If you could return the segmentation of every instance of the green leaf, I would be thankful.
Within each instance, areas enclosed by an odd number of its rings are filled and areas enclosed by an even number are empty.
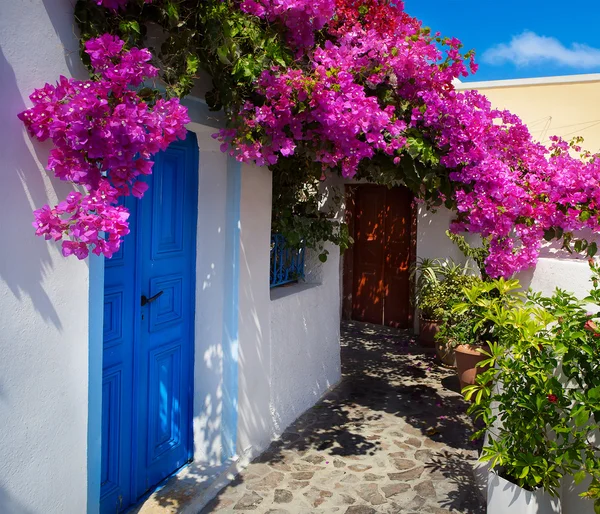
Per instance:
[[[178,21],[179,19],[179,13],[176,5],[170,2],[169,2],[166,7],[166,11],[168,16],[171,20]]]
[[[547,229],[544,233],[544,239],[547,241],[551,241],[556,237],[556,233],[554,228],[549,228],[551,229]]]
[[[600,400],[600,386],[598,386],[588,390],[587,394],[588,398],[589,399],[593,401]]]
[[[199,67],[199,59],[197,55],[193,54],[189,54],[186,59],[186,72],[191,75],[192,75],[196,73]]]
[[[231,65],[231,61],[229,59],[228,55],[229,49],[225,46],[220,46],[216,49],[218,57],[222,64]]]
[[[575,412],[573,416],[576,426],[580,427],[584,425],[589,421],[590,417],[590,413],[584,406],[580,406]]]
[[[522,471],[519,477],[517,477],[522,479],[522,478],[526,477],[529,472],[530,468],[529,466],[524,466]]]
[[[121,31],[126,32],[134,32],[138,34],[141,34],[139,23],[135,20],[129,20],[125,21],[125,20],[120,22],[119,27]]]

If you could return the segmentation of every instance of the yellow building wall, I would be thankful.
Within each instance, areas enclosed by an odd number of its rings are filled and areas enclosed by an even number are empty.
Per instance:
[[[476,89],[481,93],[488,97],[494,107],[507,109],[516,114],[527,124],[534,139],[548,145],[550,136],[559,135],[568,140],[575,136],[584,136],[583,148],[595,153],[600,152],[600,74],[596,80],[572,81],[574,77],[564,77],[569,81],[544,84],[529,84],[525,81],[499,81],[491,83],[461,83],[457,89]]]

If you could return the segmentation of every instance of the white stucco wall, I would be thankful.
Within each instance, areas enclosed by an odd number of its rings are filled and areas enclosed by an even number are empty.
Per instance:
[[[340,313],[339,248],[328,243],[329,256],[325,263],[319,262],[317,252],[309,251],[305,263],[306,282],[273,289],[271,293],[271,336],[272,352],[271,375],[271,405],[274,435],[278,436],[302,413],[316,403],[327,390],[339,382],[341,375],[340,348]]]
[[[78,43],[73,32],[73,3],[69,0],[3,1],[0,6],[0,172],[3,181],[0,190],[0,230],[3,237],[0,261],[0,420],[0,510],[3,514],[20,513],[82,513],[86,511],[87,494],[88,380],[88,357],[90,274],[95,288],[103,265],[62,257],[58,245],[36,237],[31,226],[33,209],[63,198],[69,190],[67,184],[51,179],[44,170],[50,145],[33,143],[16,115],[31,105],[28,98],[33,89],[55,81],[59,75],[86,77],[78,57]],[[102,295],[102,288],[91,293]]]
[[[536,266],[520,273],[517,276],[524,288],[531,287],[532,290],[543,293],[545,295],[551,295],[557,287],[575,294],[578,298],[583,298],[589,294],[591,273],[588,265],[585,260],[574,258],[568,258],[568,253],[564,252],[562,257],[541,257],[538,261]]]
[[[271,191],[271,174],[268,170],[244,165],[242,171],[239,306],[239,376],[238,453],[245,458],[251,458],[262,450],[302,413],[316,403],[327,390],[339,381],[341,372],[339,338],[340,313],[339,308],[339,249],[329,244],[329,257],[326,263],[319,263],[316,253],[312,252],[306,262],[306,282],[269,290]]]
[[[269,279],[271,201],[271,172],[265,168],[243,165],[241,173],[242,177],[240,216],[241,221],[240,244],[239,313],[239,385],[238,408],[238,455],[249,458],[256,455],[268,446],[272,432],[272,422],[270,408],[271,380],[270,376],[271,356]]]
[[[465,257],[455,244],[447,237],[446,232],[449,228],[453,216],[453,212],[443,207],[438,209],[434,212],[426,209],[425,205],[419,205],[417,219],[417,258],[427,258],[431,259],[442,258],[449,258],[457,262],[465,262]]]

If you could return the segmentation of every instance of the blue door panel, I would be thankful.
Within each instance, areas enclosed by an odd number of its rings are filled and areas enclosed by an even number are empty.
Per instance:
[[[191,419],[192,374],[191,345],[193,340],[194,282],[197,215],[197,153],[189,151],[189,141],[185,143],[175,143],[157,159],[157,165],[165,172],[151,176],[152,201],[142,205],[144,231],[153,235],[142,242],[142,252],[149,257],[142,262],[142,293],[149,297],[160,294],[157,300],[147,305],[140,338],[140,383],[149,384],[139,394],[140,418],[148,421],[148,430],[138,432],[137,468],[144,471],[137,475],[136,492],[138,497],[191,459],[191,424],[183,421]]]
[[[191,417],[195,273],[198,151],[195,135],[190,133],[185,141],[173,143],[166,151],[157,155],[153,174],[146,178],[149,188],[142,202],[126,197],[125,204],[130,210],[130,231],[119,252],[105,262],[104,346],[103,363],[102,456],[101,514],[121,512],[192,458]],[[141,306],[142,295],[150,299],[158,294],[154,300]]]
[[[131,392],[133,387],[132,372],[134,359],[132,343],[137,330],[134,323],[136,298],[134,273],[136,254],[135,238],[126,238],[119,251],[110,259],[105,259],[105,283],[104,306],[102,428],[102,462],[100,499],[101,503],[101,511],[113,514],[131,502],[131,449],[132,411],[133,399]],[[137,216],[137,203],[128,197],[124,202],[130,212],[130,226],[135,227]]]

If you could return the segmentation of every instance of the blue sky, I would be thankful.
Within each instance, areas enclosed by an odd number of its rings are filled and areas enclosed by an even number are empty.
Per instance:
[[[463,41],[465,49],[476,48],[479,71],[465,80],[494,80],[579,74],[584,73],[600,73],[600,2],[591,0],[565,1],[515,0],[405,0],[405,9],[409,14],[422,20],[424,25],[447,36],[453,36]]]

